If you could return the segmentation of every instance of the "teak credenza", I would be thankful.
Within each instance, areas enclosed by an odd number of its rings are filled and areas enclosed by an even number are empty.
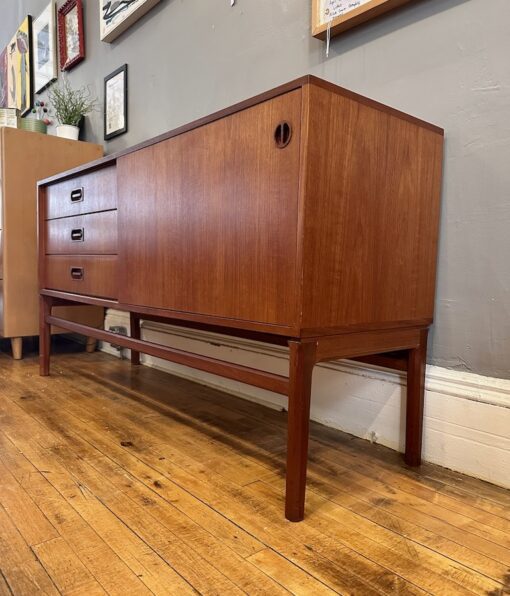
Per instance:
[[[316,78],[307,76],[132,148],[39,182],[39,211],[41,314],[41,375],[49,375],[50,324],[132,349],[132,362],[138,365],[141,352],[288,395],[288,442],[285,516],[291,521],[302,520],[304,513],[311,384],[314,365],[320,361],[360,357],[367,361],[407,371],[407,420],[405,461],[410,465],[420,464],[427,332],[433,317],[442,162],[443,130]],[[289,377],[285,377],[147,342],[140,338],[140,319],[165,321],[290,346]],[[131,312],[132,331],[130,339],[53,316],[52,306],[92,304]]]

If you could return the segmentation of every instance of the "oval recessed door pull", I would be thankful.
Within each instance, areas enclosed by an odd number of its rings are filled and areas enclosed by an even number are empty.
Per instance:
[[[292,130],[291,126],[287,121],[283,121],[278,124],[275,131],[274,136],[275,142],[278,148],[285,148],[290,142],[292,135]]]

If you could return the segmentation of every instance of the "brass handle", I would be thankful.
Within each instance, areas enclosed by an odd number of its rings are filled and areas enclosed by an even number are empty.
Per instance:
[[[281,121],[277,126],[275,130],[274,137],[276,145],[279,149],[285,148],[289,144],[292,137],[292,129],[290,124],[286,121]]]
[[[71,278],[74,280],[83,280],[84,276],[84,271],[83,267],[71,267],[70,272]]]
[[[70,199],[72,203],[79,202],[84,200],[84,191],[83,187],[81,187],[71,191],[70,195]]]
[[[74,242],[80,242],[84,241],[84,228],[76,228],[71,230],[71,240]]]

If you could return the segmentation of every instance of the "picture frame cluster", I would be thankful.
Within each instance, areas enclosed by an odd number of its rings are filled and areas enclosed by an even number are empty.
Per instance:
[[[35,95],[43,93],[58,79],[59,72],[68,73],[86,59],[84,5],[83,0],[67,0],[57,9],[56,0],[51,0],[37,17],[26,16],[5,48],[0,50],[0,110],[13,113],[23,117],[33,112]],[[99,2],[99,38],[106,43],[112,43],[161,0],[94,0]],[[127,65],[125,64],[104,77],[104,139],[109,140],[128,131]]]

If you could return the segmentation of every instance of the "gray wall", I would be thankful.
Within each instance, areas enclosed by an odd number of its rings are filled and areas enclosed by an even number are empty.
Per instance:
[[[165,0],[111,45],[99,42],[99,0],[85,0],[87,59],[70,73],[73,85],[87,83],[101,97],[103,77],[123,63],[129,63],[130,132],[106,145],[107,152],[115,151],[310,72],[446,128],[447,140],[436,318],[429,357],[432,363],[486,375],[510,378],[510,165],[510,4],[509,0],[423,0],[333,40],[329,59],[325,57],[325,44],[310,37],[311,0],[239,0],[233,9],[229,0]],[[5,45],[26,13],[37,16],[49,0],[2,0],[0,47]],[[102,121],[99,113],[87,122],[86,139],[102,141]]]

